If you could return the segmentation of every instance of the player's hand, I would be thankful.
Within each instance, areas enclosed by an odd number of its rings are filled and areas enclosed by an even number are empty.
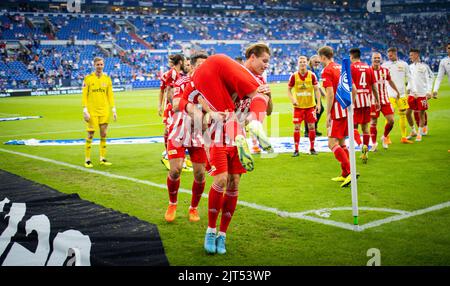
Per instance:
[[[381,110],[381,106],[379,102],[377,102],[376,101],[375,106],[377,112]]]
[[[161,117],[163,113],[162,107],[160,106],[158,106],[158,115]]]
[[[426,95],[427,99],[431,99],[432,96],[431,93],[427,93]]]
[[[296,100],[293,104],[294,107],[299,107],[298,103]]]
[[[432,98],[437,99],[438,95],[437,91],[433,92]]]
[[[267,95],[271,93],[271,91],[269,85],[265,84],[266,85],[260,85],[257,90],[257,93],[261,93]]]
[[[112,109],[113,117],[114,121],[117,121],[117,114],[116,109],[114,106]]]
[[[86,122],[89,122],[90,119],[90,115],[86,107],[83,109],[83,117]]]
[[[396,99],[400,99],[400,93],[397,93]]]
[[[316,113],[319,114],[321,110],[321,106],[319,105],[317,105],[316,108]]]
[[[326,125],[327,129],[331,128],[331,115],[329,115],[328,114],[327,119]]]

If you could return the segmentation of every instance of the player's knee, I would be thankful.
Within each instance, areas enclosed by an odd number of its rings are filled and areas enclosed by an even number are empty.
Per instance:
[[[194,168],[194,177],[197,182],[203,182],[205,179],[205,174],[204,170],[195,170]]]
[[[215,184],[223,188],[224,190],[227,186],[227,184],[228,176],[226,172],[224,173],[219,174],[214,177],[214,184]]]
[[[94,132],[88,132],[87,138],[91,140],[92,140],[94,136]]]
[[[177,180],[181,175],[181,168],[177,167],[179,166],[172,167],[172,165],[169,171],[169,175],[172,180]]]

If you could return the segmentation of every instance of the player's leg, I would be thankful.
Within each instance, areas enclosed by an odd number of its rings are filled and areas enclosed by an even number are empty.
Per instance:
[[[180,178],[183,166],[184,158],[184,150],[183,150],[182,154],[175,154],[174,158],[169,155],[169,163],[170,167],[167,178],[166,182],[167,184],[167,188],[169,196],[169,204],[167,209],[165,213],[165,220],[168,222],[172,222],[176,219],[177,199],[180,183]],[[167,147],[169,148],[170,142]],[[177,148],[179,149],[183,149],[185,148]],[[167,149],[170,151],[172,149]]]
[[[305,121],[305,126],[308,126],[308,135],[310,143],[310,154],[313,155],[317,155],[318,153],[316,152],[314,147],[316,135],[315,123],[317,122],[316,112],[315,107],[311,107],[313,108],[309,108],[306,112]]]
[[[420,110],[418,111],[419,119],[419,126],[417,135],[416,140],[416,141],[420,142],[422,139],[423,131],[425,120],[425,110]]]
[[[348,153],[340,146],[345,144],[345,138],[348,134],[347,119],[345,118],[338,120],[332,120],[328,138],[328,146],[333,153],[335,157],[341,165],[341,176],[332,179],[333,181],[337,181],[341,182],[345,180],[350,173],[350,163]]]
[[[369,123],[367,122],[365,122],[361,124],[363,135],[363,145],[361,151],[361,157],[363,164],[366,164],[368,160],[369,149],[368,148],[370,140]]]
[[[425,111],[424,116],[424,125],[422,129],[422,135],[426,136],[428,133],[428,118],[427,111]]]
[[[229,174],[228,177],[227,188],[225,194],[223,198],[222,211],[220,226],[218,235],[216,239],[217,253],[220,254],[225,254],[226,252],[225,239],[226,241],[226,233],[236,208],[238,197],[238,190],[241,174]]]
[[[416,137],[417,135],[416,129],[414,124],[413,115],[414,110],[417,110],[417,104],[415,98],[412,96],[408,96],[408,104],[409,108],[407,109],[406,114],[407,120],[411,130],[410,134],[407,138],[407,139],[411,139],[412,137]]]
[[[360,134],[358,131],[358,126],[361,122],[362,124],[362,108],[355,108],[354,111],[354,130],[353,128],[354,135],[354,139],[358,146],[360,146],[362,143]]]
[[[205,176],[206,154],[204,149],[199,147],[197,148],[192,147],[188,149],[192,162],[194,179],[192,187],[192,191],[191,204],[189,208],[189,220],[194,222],[200,219],[197,209],[202,195],[204,191],[205,185]]]
[[[100,123],[100,147],[100,165],[109,166],[113,164],[106,160],[106,155],[107,151],[106,147],[107,147],[106,141],[107,133],[108,123]]]
[[[85,167],[88,168],[92,168],[93,166],[91,159],[91,148],[94,135],[94,131],[93,130],[91,131],[87,131],[87,137],[85,143]]]
[[[373,114],[372,114],[370,126],[370,136],[373,144],[372,147],[372,151],[376,152],[377,150],[378,143],[377,142],[377,122],[378,118]]]
[[[321,107],[320,111],[317,115],[317,122],[316,120],[315,125],[316,135],[318,136],[322,136],[322,134],[323,133],[319,132],[318,128],[318,124],[322,115],[323,114],[325,109],[323,104],[322,103],[322,96],[320,100],[321,102]],[[322,94],[322,91],[321,92]]]
[[[385,111],[383,111],[384,116],[385,114],[386,123],[384,128],[384,132],[382,137],[381,138],[382,144],[384,149],[388,149],[389,144],[388,139],[390,133],[393,128],[394,124],[394,114],[392,109]]]
[[[302,122],[301,113],[301,109],[299,108],[294,108],[293,113],[293,119],[292,121],[294,125],[293,140],[294,138],[294,152],[292,156],[293,157],[297,157],[299,154],[299,149],[301,126],[301,120]]]

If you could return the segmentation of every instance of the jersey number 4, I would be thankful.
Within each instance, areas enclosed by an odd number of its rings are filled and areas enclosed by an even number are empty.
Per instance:
[[[359,85],[363,88],[365,88],[367,86],[366,79],[366,74],[367,73],[363,72],[361,74]]]

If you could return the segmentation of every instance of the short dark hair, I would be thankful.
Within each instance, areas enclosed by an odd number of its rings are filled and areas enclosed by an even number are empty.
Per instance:
[[[416,48],[412,48],[408,51],[411,53],[411,52],[420,54],[420,50]]]
[[[354,58],[359,59],[361,58],[361,50],[358,48],[351,48],[349,52]]]
[[[391,48],[388,48],[387,52],[393,52],[397,53],[397,48],[393,47],[389,47]]]
[[[332,47],[328,46],[325,46],[321,47],[318,51],[319,56],[324,56],[329,59],[333,58],[334,53]]]
[[[209,56],[205,53],[203,52],[198,52],[196,53],[192,55],[191,54],[190,61],[191,65],[195,65],[196,64],[198,59],[207,59],[208,57]]]
[[[174,65],[178,65],[181,61],[184,61],[184,56],[181,54],[174,54],[176,55],[171,55],[169,56],[169,60],[173,62]]]
[[[234,61],[243,62],[243,58],[240,56],[238,56],[234,58],[236,60]]]

